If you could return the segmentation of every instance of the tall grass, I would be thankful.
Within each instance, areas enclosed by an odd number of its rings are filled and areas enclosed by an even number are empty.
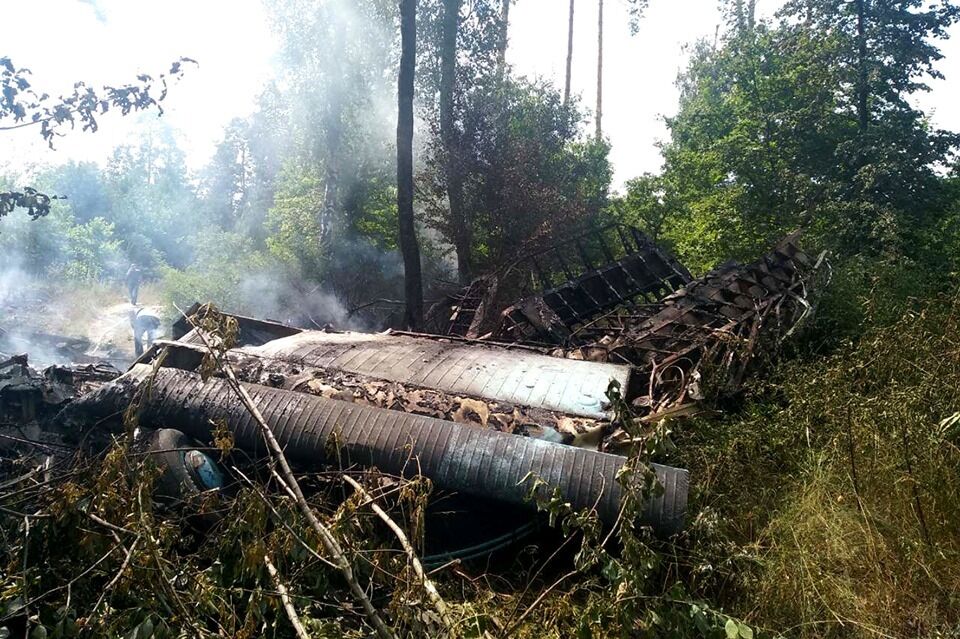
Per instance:
[[[707,547],[710,578],[692,582],[696,593],[724,605],[757,626],[789,636],[806,637],[842,636],[941,637],[960,630],[960,432],[955,416],[960,409],[960,295],[954,292],[931,293],[931,285],[952,286],[891,267],[876,268],[872,274],[844,267],[816,328],[807,338],[808,353],[785,362],[754,386],[743,408],[725,417],[687,425],[681,446],[698,482],[698,504],[717,513],[721,528],[713,535],[726,543]]]

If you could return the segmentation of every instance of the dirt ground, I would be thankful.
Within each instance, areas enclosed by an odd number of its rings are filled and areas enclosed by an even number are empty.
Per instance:
[[[129,313],[135,308],[126,297],[126,291],[120,286],[95,283],[87,285],[69,285],[30,279],[0,290],[0,330],[6,333],[7,347],[0,349],[27,352],[35,365],[47,365],[55,363],[70,363],[68,351],[92,358],[107,360],[121,369],[134,360],[134,346]],[[148,286],[141,289],[139,307],[151,309],[162,316],[164,309],[158,302],[157,293]]]

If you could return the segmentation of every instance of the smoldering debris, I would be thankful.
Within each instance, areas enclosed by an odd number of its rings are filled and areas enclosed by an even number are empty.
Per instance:
[[[255,401],[277,438],[287,443],[290,456],[315,466],[327,462],[370,467],[401,476],[420,472],[440,489],[530,506],[531,477],[544,479],[537,491],[547,495],[558,489],[575,507],[597,508],[603,521],[612,525],[621,507],[617,474],[628,458],[603,449],[614,415],[604,396],[611,378],[629,388],[628,367],[558,359],[530,349],[458,341],[440,337],[399,333],[365,334],[297,329],[244,317],[221,316],[227,327],[225,335],[211,334],[208,319],[180,323],[173,331],[180,339],[157,343],[128,373],[69,406],[70,423],[95,422],[119,428],[118,417],[137,394],[137,423],[145,427],[173,427],[204,441],[218,423],[226,424],[238,446],[252,453],[262,452],[260,435],[228,384],[232,374]],[[667,491],[649,498],[645,518],[660,533],[671,534],[681,528],[687,493],[687,473],[684,469],[656,466]],[[209,348],[217,343],[223,365],[210,366]],[[224,337],[236,342],[233,348],[221,350]],[[208,317],[209,310],[196,308],[197,317]]]
[[[98,359],[86,354],[92,344],[85,338],[60,335],[36,331],[27,331],[21,330],[11,331],[0,328],[0,353],[13,353],[28,352],[34,360],[43,365],[51,365],[57,362],[65,363],[80,362],[89,363]]]
[[[543,274],[537,275],[544,289],[508,306],[498,305],[498,287],[490,285],[490,277],[475,282],[453,298],[446,331],[476,336],[481,325],[488,329],[479,339],[528,345],[562,358],[629,365],[634,369],[632,405],[641,415],[676,414],[679,407],[713,396],[736,392],[759,361],[773,356],[779,344],[812,315],[818,291],[827,275],[822,254],[814,259],[797,246],[798,234],[790,234],[759,260],[748,264],[729,262],[695,280],[675,258],[656,246],[638,230],[615,226],[612,232],[620,242],[621,253],[615,255],[604,238],[612,233],[610,227],[567,240],[568,254],[555,255],[569,279],[558,282]],[[556,254],[554,249],[526,258],[533,272],[542,271],[544,256]],[[591,257],[587,242],[592,239],[598,248]],[[476,309],[483,309],[482,320]]]
[[[30,366],[26,353],[0,359],[0,449],[19,448],[25,447],[29,453],[37,445],[57,445],[63,447],[70,435],[61,427],[56,418],[60,411],[72,401],[95,390],[101,385],[120,376],[121,372],[106,362],[75,365],[54,365],[40,371]]]
[[[63,365],[86,364],[108,361],[118,366],[128,366],[132,359],[132,333],[129,320],[129,312],[133,307],[128,304],[98,305],[93,297],[66,295],[62,283],[33,277],[18,268],[8,268],[0,273],[0,354],[29,353],[32,364],[41,368],[57,364]]]
[[[0,416],[6,421],[19,423],[42,420],[53,415],[67,403],[97,388],[100,384],[114,379],[122,373],[107,362],[101,362],[73,365],[54,365],[39,371],[29,365],[27,354],[19,354],[0,361]]]
[[[303,329],[250,317],[226,316],[196,304],[173,328],[174,340],[159,340],[126,374],[104,384],[102,371],[89,371],[96,391],[60,401],[63,423],[118,429],[120,416],[138,391],[137,420],[146,428],[173,427],[204,441],[224,425],[240,447],[254,454],[263,450],[249,413],[230,388],[232,378],[254,399],[276,437],[288,443],[291,454],[310,467],[331,463],[373,466],[396,474],[421,473],[442,488],[522,504],[517,482],[531,473],[543,478],[543,491],[558,490],[577,506],[597,507],[603,520],[611,522],[619,508],[617,473],[663,417],[687,415],[716,388],[733,389],[813,312],[816,291],[822,285],[823,261],[804,254],[790,235],[759,261],[745,265],[730,263],[700,278],[692,278],[677,261],[634,230],[613,229],[623,248],[616,255],[602,235],[563,244],[580,257],[577,268],[562,252],[547,252],[567,266],[555,267],[570,280],[540,273],[547,290],[527,291],[519,302],[502,302],[512,285],[502,274],[486,276],[460,294],[445,327],[471,337],[388,331],[376,334]],[[665,492],[647,503],[647,522],[666,535],[681,529],[689,476],[683,468],[655,467]],[[87,382],[84,369],[47,371],[44,384],[64,384],[74,392]],[[46,392],[34,374],[25,384],[29,392]],[[208,321],[225,322],[227,335],[215,335]],[[220,364],[211,367],[211,347],[218,351]],[[548,268],[533,259],[532,268]]]

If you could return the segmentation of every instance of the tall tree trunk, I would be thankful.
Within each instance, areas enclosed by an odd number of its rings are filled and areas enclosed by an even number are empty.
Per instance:
[[[471,245],[472,235],[469,221],[466,217],[463,199],[463,181],[460,163],[458,136],[455,128],[454,95],[456,80],[456,67],[457,41],[461,0],[443,0],[444,11],[442,25],[440,96],[440,132],[445,154],[446,180],[454,245],[457,256],[458,275],[461,283],[468,283],[471,276]]]
[[[863,133],[867,130],[869,122],[869,108],[868,103],[869,93],[867,63],[867,41],[866,34],[867,4],[868,0],[856,0],[857,24],[858,68],[857,89],[857,111],[859,131]]]
[[[598,142],[602,139],[602,80],[603,58],[603,0],[599,0],[598,11],[598,56],[597,79],[596,116],[596,138]]]
[[[408,329],[420,330],[423,320],[423,300],[420,255],[414,223],[413,194],[414,189],[413,170],[413,145],[414,117],[413,108],[416,42],[416,0],[400,0],[401,55],[398,78],[397,163],[397,195],[399,234],[399,241],[404,262],[405,294],[405,318]]]
[[[500,40],[498,44],[498,57],[499,73],[503,75],[506,63],[506,51],[508,46],[509,14],[511,0],[502,0],[501,9],[501,31]]]
[[[564,96],[564,106],[566,107],[569,103],[569,99],[571,86],[572,59],[574,24],[574,16],[575,0],[570,0],[569,5],[568,31],[566,65]]]
[[[319,221],[319,241],[322,246],[328,245],[335,235],[338,209],[340,204],[341,182],[341,168],[343,164],[344,100],[338,92],[334,92],[329,95],[322,118],[323,126],[323,140],[324,148],[319,157],[323,158],[324,174],[324,192]],[[330,46],[335,56],[346,50],[345,36],[340,29],[334,33]],[[339,70],[340,78],[339,85],[344,85],[343,72]]]

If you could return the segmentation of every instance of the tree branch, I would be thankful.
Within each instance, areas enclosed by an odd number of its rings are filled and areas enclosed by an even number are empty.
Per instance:
[[[386,624],[356,579],[350,562],[330,530],[320,522],[307,501],[287,461],[282,449],[261,413],[244,387],[239,383],[231,366],[221,357],[210,343],[203,330],[198,327],[192,317],[186,317],[214,358],[218,367],[225,375],[229,385],[239,398],[248,412],[257,424],[266,442],[272,458],[280,467],[283,481],[292,494],[299,508],[327,551],[332,557],[354,596],[361,605],[367,617],[381,639],[396,639],[395,635]]]
[[[299,639],[311,639],[305,628],[302,624],[289,596],[287,589],[280,579],[278,571],[271,561],[268,555],[264,555],[263,560],[269,574],[280,596],[284,608],[288,618],[292,625]]]
[[[435,585],[426,574],[416,553],[402,529],[373,499],[357,481],[347,475],[343,475],[343,479],[352,486],[357,493],[366,498],[371,508],[396,536],[407,555],[411,565],[423,585],[429,599],[436,609],[449,633],[452,628],[449,611],[443,599],[437,590]]]

